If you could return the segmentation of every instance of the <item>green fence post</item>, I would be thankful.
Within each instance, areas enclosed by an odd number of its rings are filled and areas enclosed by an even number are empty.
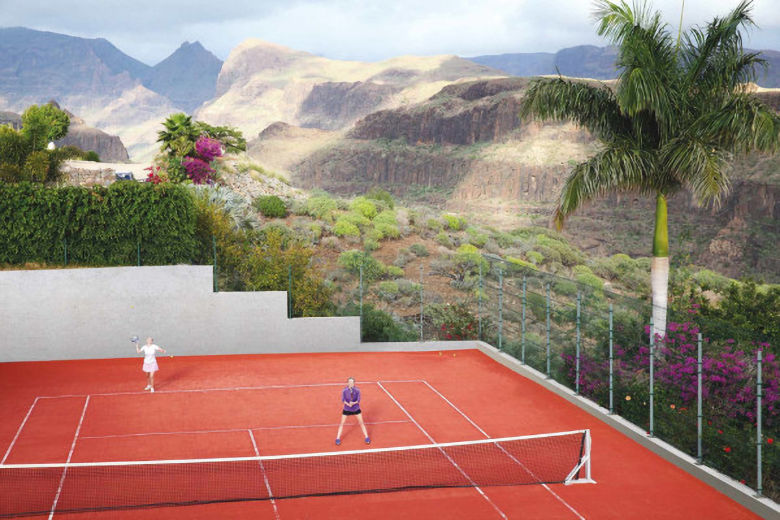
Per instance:
[[[288,264],[288,319],[291,319],[293,317],[292,314],[292,266]]]
[[[503,271],[500,265],[499,268],[499,277],[498,312],[498,348],[501,352],[503,345]]]
[[[423,342],[423,327],[424,311],[423,304],[424,300],[423,291],[423,285],[424,267],[421,261],[420,270],[420,341]]]
[[[363,309],[363,267],[364,266],[360,265],[359,270],[359,313],[362,325]]]
[[[479,269],[479,274],[478,297],[478,339],[482,341],[482,302],[483,280],[483,272],[482,267],[481,260],[480,258]]]
[[[217,253],[216,240],[215,235],[212,235],[213,255],[213,276],[214,292],[219,292],[218,285],[218,278],[217,274],[218,272]]]
[[[650,322],[650,341],[649,364],[649,436],[654,438],[654,354],[655,344],[654,323],[651,315]]]
[[[697,459],[696,463],[701,465],[703,461],[702,450],[703,419],[702,406],[702,334],[698,333],[697,366]]]
[[[140,240],[138,240],[137,243],[137,266],[141,266],[140,244]]]
[[[551,377],[550,341],[550,334],[551,324],[550,317],[551,297],[550,293],[551,289],[551,284],[548,282],[546,285],[546,371],[547,379]]]
[[[613,306],[610,302],[609,309],[609,413],[614,414],[614,408],[613,363],[614,354],[613,353]]]
[[[64,258],[64,265],[67,266],[68,264],[68,253],[67,242],[67,238],[66,236],[63,240]]]
[[[521,332],[521,364],[525,364],[525,344],[526,322],[526,306],[527,302],[526,295],[526,283],[527,285],[526,275],[523,276],[522,295],[522,309]]]
[[[757,355],[757,387],[756,385],[757,427],[756,445],[757,453],[757,497],[762,497],[763,486],[762,485],[762,397],[763,393],[762,384],[762,357],[763,351],[759,348]]]
[[[581,321],[581,294],[578,290],[576,304],[576,358],[575,381],[575,394],[579,396],[580,384],[580,343],[581,333],[580,329]]]

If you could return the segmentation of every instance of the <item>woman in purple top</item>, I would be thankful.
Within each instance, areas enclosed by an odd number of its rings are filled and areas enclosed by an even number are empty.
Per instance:
[[[369,445],[371,441],[369,437],[361,414],[360,403],[361,394],[359,389],[355,385],[355,380],[351,376],[348,380],[348,386],[342,390],[341,397],[343,404],[343,408],[342,415],[335,442],[336,446],[341,444],[341,436],[344,424],[347,416],[353,415],[357,418],[365,438],[365,443]]]

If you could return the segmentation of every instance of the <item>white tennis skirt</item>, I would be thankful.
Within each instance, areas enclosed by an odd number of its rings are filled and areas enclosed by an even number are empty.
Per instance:
[[[143,367],[143,371],[148,373],[152,373],[158,371],[159,369],[156,359],[155,359],[150,362],[144,362]]]

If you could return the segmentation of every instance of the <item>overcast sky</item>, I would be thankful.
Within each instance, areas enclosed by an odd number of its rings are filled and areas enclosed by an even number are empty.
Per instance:
[[[424,55],[453,54],[464,56],[521,52],[554,52],[563,48],[581,44],[605,45],[605,41],[596,36],[591,14],[593,5],[589,0],[193,0],[37,0],[0,0],[0,27],[22,26],[84,37],[104,37],[129,55],[149,64],[155,64],[170,54],[184,41],[199,41],[223,60],[232,48],[247,38],[258,38],[331,58],[376,61],[404,54]],[[754,0],[753,16],[759,27],[747,34],[746,45],[751,48],[780,50],[780,0]],[[725,15],[738,4],[739,0],[686,0],[683,25],[704,24],[717,15]],[[653,0],[652,5],[661,11],[675,31],[679,23],[682,0]]]

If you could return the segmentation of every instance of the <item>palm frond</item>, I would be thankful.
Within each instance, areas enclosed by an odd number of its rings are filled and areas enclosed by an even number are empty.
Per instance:
[[[606,87],[597,87],[558,78],[534,80],[523,98],[520,115],[524,118],[533,116],[541,120],[572,121],[587,129],[601,139],[608,141],[627,136],[631,133],[631,121],[623,116],[611,90]]]
[[[563,225],[564,220],[586,202],[614,191],[635,191],[646,194],[656,192],[657,188],[653,183],[654,160],[651,154],[626,143],[621,146],[612,146],[586,161],[575,166],[564,184],[555,214],[555,224],[560,229]]]
[[[732,88],[742,82],[755,80],[757,66],[765,65],[765,61],[760,58],[757,53],[744,53],[742,43],[742,30],[756,25],[750,15],[753,0],[743,0],[733,11],[723,18],[716,18],[703,29],[694,26],[685,37],[685,43],[682,50],[682,60],[686,72],[685,85],[689,88],[697,88],[701,90],[709,90],[713,88]]]
[[[699,204],[711,202],[719,207],[722,197],[728,194],[730,187],[728,172],[731,154],[721,148],[712,146],[702,141],[683,137],[673,140],[666,144],[659,155],[660,159],[660,165],[659,170],[667,172],[673,176],[690,190],[694,196],[695,201]]]
[[[780,116],[755,97],[745,92],[741,92],[733,95],[719,106],[711,107],[691,124],[687,132],[695,138],[714,147],[723,148],[733,153],[745,154],[752,150],[772,153],[780,150]]]

